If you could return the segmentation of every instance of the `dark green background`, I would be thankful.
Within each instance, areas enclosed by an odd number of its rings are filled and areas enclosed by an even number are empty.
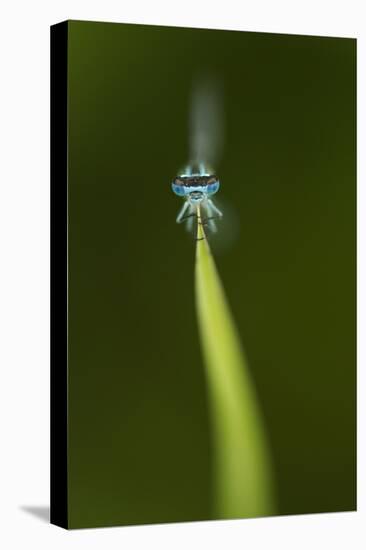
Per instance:
[[[356,40],[346,39],[79,22],[69,22],[69,454],[69,524],[74,527],[211,519],[210,438],[206,389],[195,319],[193,285],[194,241],[174,220],[182,201],[171,192],[170,182],[188,155],[187,125],[192,84],[204,71],[216,75],[224,88],[226,129],[225,150],[217,169],[221,182],[220,197],[235,209],[241,230],[232,245],[215,256],[245,346],[267,425],[276,475],[279,514],[355,510],[355,74]]]

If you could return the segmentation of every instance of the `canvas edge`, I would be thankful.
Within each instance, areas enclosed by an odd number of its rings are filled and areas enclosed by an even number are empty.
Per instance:
[[[68,488],[67,443],[68,439],[67,400],[68,377],[67,372],[68,344],[67,333],[68,273],[67,250],[67,219],[68,211],[67,188],[68,108],[67,93],[68,81],[67,77],[68,67],[67,53],[68,47],[68,22],[63,22],[50,27],[50,48],[51,126],[50,130],[51,144],[50,153],[51,159],[50,186],[51,233],[50,237],[51,247],[50,255],[51,261],[51,303],[50,320],[51,324],[50,389],[51,397],[50,444],[50,523],[68,529]]]

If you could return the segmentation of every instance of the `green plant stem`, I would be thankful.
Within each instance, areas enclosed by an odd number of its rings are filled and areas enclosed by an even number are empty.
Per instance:
[[[271,467],[265,432],[255,391],[244,353],[241,347],[240,341],[211,252],[198,212],[198,222],[195,277],[196,303],[200,336],[206,370],[210,408],[214,453],[213,461],[214,487],[214,515],[218,518],[238,518],[263,516],[275,513]]]

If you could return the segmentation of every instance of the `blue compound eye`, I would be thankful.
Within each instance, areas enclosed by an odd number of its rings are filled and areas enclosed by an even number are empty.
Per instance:
[[[216,193],[218,190],[220,186],[220,184],[218,180],[211,184],[208,184],[207,187],[207,193],[211,195]]]
[[[173,182],[172,185],[172,189],[175,194],[179,196],[185,196],[186,194],[185,188],[183,185],[179,184],[179,185]]]

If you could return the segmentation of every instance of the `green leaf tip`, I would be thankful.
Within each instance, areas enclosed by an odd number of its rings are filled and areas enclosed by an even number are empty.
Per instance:
[[[247,362],[233,318],[211,252],[198,211],[195,275],[196,305],[201,345],[203,353],[208,391],[213,442],[214,514],[218,519],[254,517],[273,515],[275,511],[271,462],[261,412]]]

